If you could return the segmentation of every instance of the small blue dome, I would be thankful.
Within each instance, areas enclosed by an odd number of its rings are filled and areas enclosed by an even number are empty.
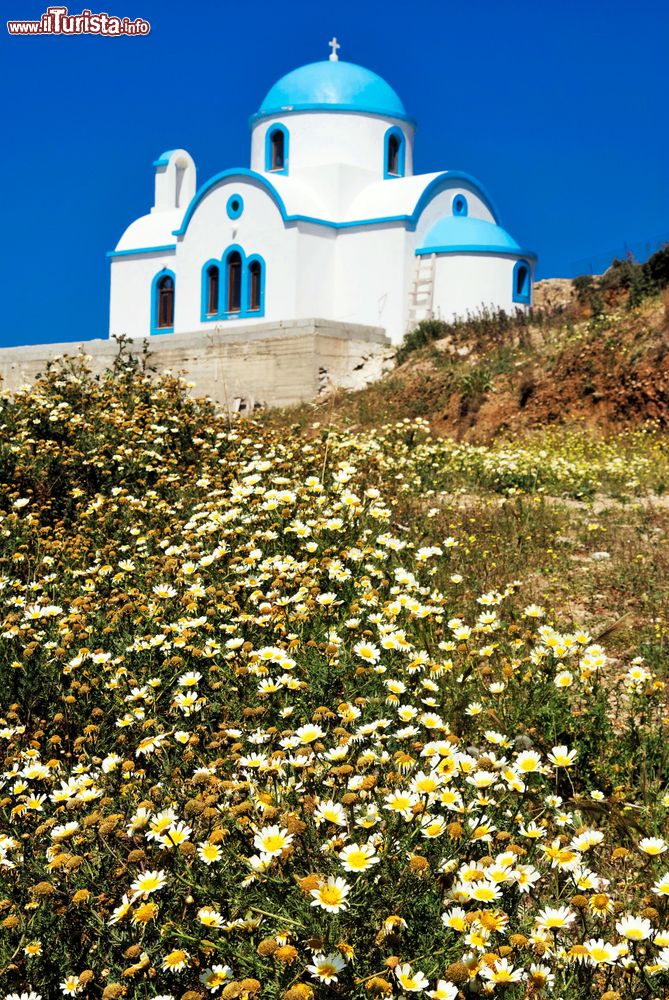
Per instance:
[[[355,64],[339,60],[326,60],[303,66],[285,75],[270,89],[253,120],[292,111],[321,110],[351,111],[409,120],[404,105],[392,87],[379,76],[371,71]]]
[[[521,253],[520,245],[501,227],[491,222],[469,216],[445,216],[436,222],[427,232],[417,253],[444,252],[455,252],[459,250],[484,252]]]

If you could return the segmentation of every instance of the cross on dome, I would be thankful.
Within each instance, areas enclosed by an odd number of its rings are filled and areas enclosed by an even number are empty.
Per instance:
[[[332,50],[328,60],[332,61],[338,61],[337,50],[341,47],[337,40],[335,35],[333,38],[328,44]]]

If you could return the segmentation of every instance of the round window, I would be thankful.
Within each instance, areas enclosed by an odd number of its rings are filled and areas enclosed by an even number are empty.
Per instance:
[[[243,200],[241,196],[237,194],[233,194],[228,200],[227,205],[227,213],[230,219],[236,219],[241,216],[243,209]]]
[[[463,216],[467,215],[467,202],[466,198],[462,195],[456,195],[453,201],[453,214],[456,215]]]

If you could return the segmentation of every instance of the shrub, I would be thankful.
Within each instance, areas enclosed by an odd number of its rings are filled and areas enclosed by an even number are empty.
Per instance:
[[[649,280],[654,288],[660,290],[669,285],[669,244],[666,244],[649,258],[643,266]]]

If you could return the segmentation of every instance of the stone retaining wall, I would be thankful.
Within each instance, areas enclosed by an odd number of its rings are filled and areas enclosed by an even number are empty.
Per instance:
[[[159,370],[182,374],[193,385],[192,392],[197,395],[208,396],[229,410],[248,411],[260,406],[286,406],[308,401],[335,387],[360,388],[377,378],[391,366],[394,350],[381,328],[313,319],[274,324],[268,323],[227,331],[157,336],[134,341],[129,348],[139,355],[146,343],[150,351],[149,364]],[[108,368],[119,349],[115,340],[101,340],[0,349],[0,375],[3,389],[14,389],[21,385],[32,383],[50,358],[82,352],[89,357],[88,364],[96,375]]]

